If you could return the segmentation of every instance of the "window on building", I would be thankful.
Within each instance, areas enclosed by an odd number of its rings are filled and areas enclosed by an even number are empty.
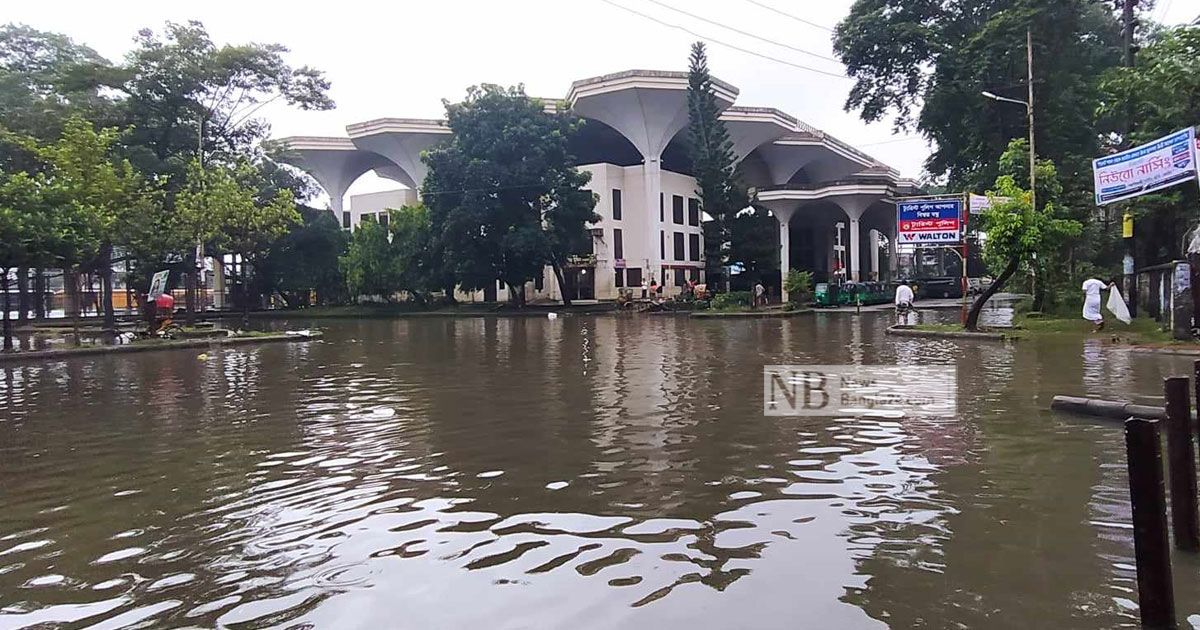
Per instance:
[[[685,260],[684,234],[681,232],[676,232],[674,235],[674,260],[681,261]]]
[[[624,280],[624,272],[625,270],[621,268],[616,268],[614,274],[614,281],[615,287],[620,288],[625,287]]]
[[[378,220],[382,227],[387,228],[389,223],[389,217],[390,219],[389,212],[385,211],[378,214]]]
[[[376,218],[374,214],[363,214],[360,218],[360,223],[368,221],[375,222]]]
[[[660,258],[665,258],[665,232],[660,231]]]
[[[541,292],[544,288],[544,269],[542,273],[537,275],[534,280],[535,284],[535,291]]]
[[[681,268],[676,268],[674,276],[675,286],[680,287],[686,286],[686,270]]]
[[[660,200],[659,198],[660,204],[660,222],[665,222],[664,207],[664,193],[660,193]]]
[[[700,269],[690,269],[690,278],[692,282],[699,283],[700,279]]]
[[[699,200],[695,198],[688,198],[688,225],[695,226],[700,226],[700,207]]]
[[[619,260],[624,259],[623,244],[623,234],[621,229],[613,229],[613,258]]]
[[[615,220],[621,220],[622,216],[622,204],[621,189],[612,189],[612,218]]]
[[[700,261],[700,234],[689,234],[688,237],[689,261]]]
[[[342,228],[348,229],[352,227],[352,220],[350,211],[342,211]]]
[[[633,288],[642,286],[642,272],[641,268],[625,268],[626,282],[627,286]]]
[[[684,200],[682,196],[678,195],[673,195],[673,222],[680,225],[684,224]]]

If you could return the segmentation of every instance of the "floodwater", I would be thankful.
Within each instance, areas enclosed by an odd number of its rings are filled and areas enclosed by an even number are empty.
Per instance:
[[[1051,414],[1046,408],[1055,393],[1160,401],[1162,377],[1190,372],[1190,361],[1108,348],[1101,340],[1053,339],[1010,344],[887,337],[888,314],[824,314],[785,320],[704,320],[646,316],[290,322],[324,329],[324,341],[215,350],[205,360],[188,351],[79,359],[51,364],[0,367],[0,627],[632,628],[1106,628],[1138,625],[1122,433],[1116,424]],[[957,366],[958,416],[950,418],[767,417],[763,413],[763,364],[936,364]],[[1200,620],[1200,561],[1176,553],[1176,597],[1180,621]]]

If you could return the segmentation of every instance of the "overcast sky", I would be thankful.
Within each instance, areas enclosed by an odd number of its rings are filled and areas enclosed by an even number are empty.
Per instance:
[[[564,98],[573,80],[634,68],[686,71],[689,44],[701,37],[708,40],[711,72],[739,88],[738,105],[777,107],[852,144],[900,170],[906,176],[919,176],[928,148],[920,138],[893,135],[889,121],[868,125],[842,109],[851,82],[729,48],[718,41],[798,65],[841,75],[842,66],[832,59],[829,30],[846,14],[853,0],[398,0],[390,2],[270,2],[211,0],[204,2],[137,1],[7,2],[2,19],[68,35],[115,60],[132,46],[132,37],[140,27],[160,28],[164,21],[201,20],[217,43],[278,42],[290,47],[290,63],[321,68],[331,80],[336,109],[326,112],[300,112],[281,107],[265,110],[276,135],[344,135],[344,125],[379,117],[441,117],[441,98],[460,99],[466,86],[478,83],[523,84],[530,95]],[[1188,21],[1200,14],[1200,0],[1159,0],[1155,15],[1168,24]],[[395,184],[364,175],[350,193],[393,188]],[[617,4],[696,33],[690,34],[613,6]],[[768,5],[818,25],[807,24],[759,5]],[[721,26],[681,14],[666,7],[680,8]],[[779,46],[724,27],[729,27],[786,45]]]

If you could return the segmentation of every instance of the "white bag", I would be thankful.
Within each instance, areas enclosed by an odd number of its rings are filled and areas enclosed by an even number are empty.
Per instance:
[[[1106,306],[1109,311],[1118,319],[1126,324],[1130,324],[1132,319],[1127,306],[1119,291],[1116,286],[1113,286],[1110,291]]]

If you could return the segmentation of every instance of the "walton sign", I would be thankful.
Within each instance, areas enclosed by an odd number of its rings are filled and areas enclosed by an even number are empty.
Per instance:
[[[948,198],[910,198],[897,200],[897,235],[899,244],[930,245],[941,245],[956,244],[961,241],[962,233],[964,202],[961,197]]]

